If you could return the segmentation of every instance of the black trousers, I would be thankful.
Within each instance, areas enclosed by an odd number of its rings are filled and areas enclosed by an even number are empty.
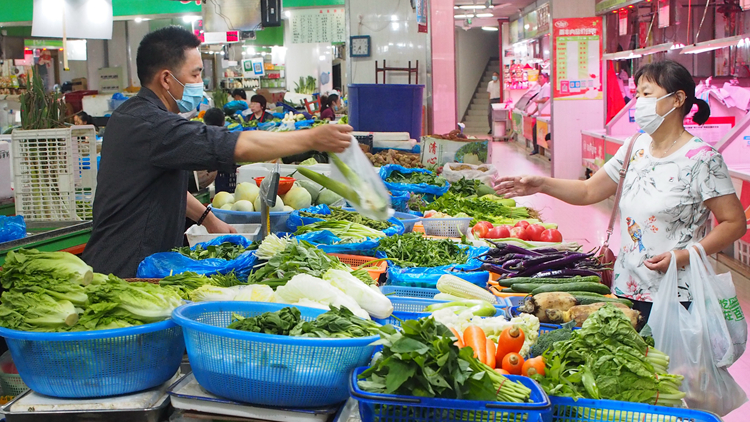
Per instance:
[[[633,304],[632,309],[639,311],[643,319],[644,325],[648,320],[653,306],[653,302],[638,301],[630,299]],[[691,303],[691,302],[681,302],[682,306],[688,309]]]

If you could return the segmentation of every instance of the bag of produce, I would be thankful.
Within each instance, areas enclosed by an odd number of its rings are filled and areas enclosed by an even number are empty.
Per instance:
[[[358,242],[354,242],[346,241],[329,231],[326,230],[322,231],[317,231],[295,236],[295,239],[307,242],[327,253],[332,254],[363,255],[372,255],[379,244],[379,239],[369,239]]]
[[[10,217],[6,216],[0,216],[0,243],[12,241],[26,237],[26,224],[23,216],[14,216]]]
[[[690,408],[710,411],[722,416],[726,415],[747,401],[747,396],[725,367],[720,367],[716,364],[723,358],[722,354],[732,343],[717,297],[709,279],[703,277],[699,269],[703,263],[698,251],[690,247],[690,270],[689,289],[692,296],[692,303],[689,309],[683,308],[678,297],[678,279],[675,255],[672,251],[670,266],[659,286],[659,290],[654,299],[654,305],[648,322],[653,331],[656,348],[670,356],[670,372],[685,376],[682,389],[686,394],[685,400]]]
[[[380,176],[388,190],[392,192],[409,192],[427,194],[437,197],[441,196],[447,192],[450,186],[447,180],[426,169],[412,168],[408,168],[398,165],[387,165],[380,168]]]
[[[298,231],[299,227],[325,221],[347,221],[365,225],[373,229],[382,231],[385,236],[390,236],[404,233],[404,226],[402,222],[393,216],[385,222],[370,219],[350,209],[332,208],[324,204],[299,210],[292,211],[286,223],[289,232],[293,232]]]
[[[172,275],[192,272],[205,275],[216,274],[228,274],[234,272],[237,278],[244,281],[249,275],[257,261],[254,249],[255,245],[242,236],[236,235],[229,235],[219,237],[207,242],[197,244],[190,248],[181,248],[177,251],[157,253],[147,257],[138,265],[137,278],[164,278]]]
[[[443,168],[442,176],[451,183],[455,183],[464,178],[468,180],[479,180],[486,185],[491,187],[495,177],[498,173],[497,169],[492,165],[488,164],[476,165],[460,163],[446,163]]]

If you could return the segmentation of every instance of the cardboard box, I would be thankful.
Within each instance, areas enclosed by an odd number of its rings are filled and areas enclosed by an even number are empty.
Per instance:
[[[77,91],[88,90],[87,79],[85,78],[75,78],[72,80],[73,90],[73,91]]]
[[[455,162],[471,164],[479,164],[486,163],[488,156],[488,141],[479,139],[474,141],[470,140],[464,141],[453,141],[426,136],[421,139],[421,160],[423,165],[430,166],[436,165],[440,166],[446,163]]]

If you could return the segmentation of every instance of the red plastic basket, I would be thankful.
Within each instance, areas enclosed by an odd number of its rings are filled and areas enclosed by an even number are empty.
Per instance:
[[[360,267],[363,265],[376,259],[368,256],[364,256],[341,254],[330,254],[328,255],[337,257],[342,263],[346,264],[355,269]],[[361,268],[368,271],[368,272],[374,281],[378,282],[381,276],[387,272],[387,262],[382,261],[377,263],[368,265],[367,267]]]

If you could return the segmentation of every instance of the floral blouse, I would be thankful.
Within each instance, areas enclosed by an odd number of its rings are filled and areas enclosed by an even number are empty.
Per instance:
[[[703,202],[712,198],[735,193],[728,169],[721,155],[710,145],[695,137],[678,150],[663,158],[652,157],[650,153],[651,136],[642,133],[637,139],[625,181],[620,206],[621,246],[618,252],[614,270],[613,293],[639,301],[653,301],[663,275],[649,269],[643,264],[646,260],[670,250],[683,249],[699,241],[704,237],[710,212]],[[612,159],[605,164],[604,169],[615,182],[619,182],[619,174],[628,145],[623,145]],[[684,301],[691,301],[686,280],[688,272],[686,268],[679,271],[678,297]]]

